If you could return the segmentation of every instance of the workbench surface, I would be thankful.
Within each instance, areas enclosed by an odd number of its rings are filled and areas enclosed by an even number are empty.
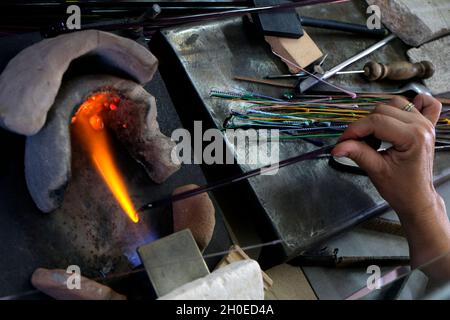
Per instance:
[[[386,203],[379,195],[367,177],[338,171],[330,167],[327,159],[318,159],[297,164],[282,169],[274,176],[261,176],[250,179],[249,183],[252,189],[279,237],[284,241],[284,249],[288,257],[316,247],[331,237],[387,209]],[[234,81],[233,77],[237,75],[261,78],[269,74],[287,73],[287,67],[272,54],[268,45],[252,31],[252,27],[241,18],[233,18],[225,20],[168,29],[163,31],[163,36],[178,58],[209,116],[217,127],[221,128],[232,107],[237,106],[228,101],[209,97],[210,89],[238,91],[247,90],[277,97],[287,90],[263,85]],[[327,70],[366,48],[379,40],[343,33],[305,28],[324,53],[330,54],[323,68]],[[302,14],[314,17],[341,20],[357,23],[365,23],[365,9],[360,1],[339,4],[323,5],[300,9]],[[360,69],[369,59],[382,62],[404,60],[407,47],[398,39],[390,44],[351,66],[350,69]],[[346,86],[357,87],[371,92],[400,87],[402,84],[389,84],[368,83],[358,75],[346,75],[332,80],[335,83]],[[313,145],[303,142],[282,142],[280,146],[280,160],[288,158],[314,149]],[[441,153],[436,155],[435,170],[435,179],[444,180],[450,173],[449,165],[450,153]],[[240,165],[241,171],[247,171],[261,165]],[[233,201],[245,200],[245,195]]]

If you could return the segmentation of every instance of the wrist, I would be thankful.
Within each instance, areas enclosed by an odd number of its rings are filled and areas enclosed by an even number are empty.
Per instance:
[[[444,201],[436,191],[432,196],[430,193],[428,201],[408,212],[399,212],[400,219],[409,243],[411,260],[411,264],[413,268],[417,267],[437,257],[450,251],[450,223],[447,215]]]
[[[420,227],[440,221],[444,219],[448,221],[445,204],[442,198],[433,187],[429,192],[421,192],[417,195],[412,195],[409,203],[401,208],[394,208],[398,215],[402,223],[405,227],[409,226],[414,227]]]

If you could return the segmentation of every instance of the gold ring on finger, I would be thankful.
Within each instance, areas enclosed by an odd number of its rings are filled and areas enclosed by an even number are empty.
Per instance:
[[[413,111],[413,110],[415,107],[416,106],[412,103],[410,102],[405,106],[404,105],[403,110],[409,112]]]

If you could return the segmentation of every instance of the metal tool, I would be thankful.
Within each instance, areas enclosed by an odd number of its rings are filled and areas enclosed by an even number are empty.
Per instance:
[[[442,145],[440,146],[436,146],[435,149],[436,152],[443,151],[450,151],[450,145]]]
[[[173,16],[154,19],[150,19],[143,21],[141,19],[127,18],[110,21],[98,22],[82,26],[81,30],[96,28],[102,30],[113,30],[137,27],[145,27],[146,31],[157,30],[161,28],[195,22],[200,22],[212,20],[218,20],[233,17],[244,16],[249,13],[272,12],[280,11],[318,4],[335,3],[344,2],[348,0],[303,0],[301,1],[287,2],[275,5],[271,5],[259,7],[223,6],[209,6],[205,5],[204,8],[183,6],[176,10],[184,9],[213,11],[212,12],[191,14],[192,15]],[[65,25],[65,22],[60,21],[49,26],[42,30],[42,34],[46,36],[54,36],[62,33],[71,32]],[[124,6],[138,7],[139,3],[133,3],[122,2],[120,3],[102,3],[101,6]],[[159,4],[163,11],[174,9],[172,4],[166,6]],[[91,4],[87,3],[80,4],[81,7],[88,6],[100,6],[95,1]],[[13,30],[17,28],[20,32],[21,28],[16,26],[8,26],[8,28]],[[12,5],[15,9],[22,8],[20,4]],[[124,10],[124,14],[128,11]],[[42,8],[43,3],[39,8]]]
[[[431,95],[431,91],[425,86],[419,83],[415,82],[411,82],[402,87],[398,89],[392,90],[387,90],[380,92],[361,91],[361,89],[353,88],[349,88],[347,87],[345,88],[360,95],[370,95],[375,96],[380,95],[384,96],[391,95],[404,94],[409,92],[413,92],[417,94],[424,94]],[[311,90],[311,92],[319,93],[341,93],[338,90],[324,85],[319,85]]]
[[[350,32],[370,36],[385,37],[388,35],[389,31],[383,28],[377,29],[370,29],[365,25],[343,22],[334,20],[313,18],[301,16],[300,19],[302,26],[319,28],[332,30],[337,31]]]
[[[242,9],[221,11],[222,12],[216,12],[204,13],[181,16],[162,18],[158,19],[159,27],[166,26],[172,26],[187,23],[202,21],[221,19],[232,17],[244,16],[247,14],[252,13],[271,12],[273,11],[290,9],[319,4],[332,3],[338,3],[343,2],[348,0],[304,0],[300,2],[288,2],[275,5],[271,5],[259,7],[250,7]],[[150,27],[153,25],[149,25],[145,25]]]
[[[333,168],[344,171],[353,173],[358,174],[367,175],[354,161],[349,158],[345,157],[330,157],[329,163]],[[435,152],[441,152],[450,151],[450,145],[446,144],[442,145],[435,145]],[[383,142],[380,146],[377,151],[380,152],[384,151],[392,147],[392,144],[385,142]]]
[[[292,74],[288,74],[270,75],[266,76],[265,79],[289,79],[296,78],[307,77],[308,75],[304,72],[298,72],[300,73]]]
[[[302,71],[295,74],[289,74],[273,75],[269,75],[264,78],[268,79],[286,79],[293,78],[308,77],[308,73]],[[315,73],[318,73],[323,74],[324,72],[322,68],[322,66],[329,55],[327,52],[318,63],[314,65],[314,69]],[[354,71],[342,71],[337,73],[338,74],[347,74],[352,72]],[[357,71],[354,73],[362,73],[365,71]]]
[[[119,15],[123,17],[134,16],[136,12],[146,11],[151,4],[141,1],[136,1],[104,2],[88,1],[78,3],[88,24],[99,18],[106,18]],[[193,3],[177,2],[170,1],[156,4],[167,13],[192,12],[216,11],[217,17],[232,10],[236,12],[253,8],[243,1],[229,3],[225,2],[218,4],[214,2],[203,1],[197,4]],[[44,2],[34,2],[32,3],[13,3],[1,4],[3,11],[14,13],[10,16],[17,17],[33,17],[30,19],[25,19],[29,25],[36,19],[48,16],[50,20],[64,12],[66,8],[60,4],[48,1]],[[299,20],[302,25],[312,27],[350,32],[362,34],[370,36],[386,36],[387,29],[370,29],[364,24],[355,24],[332,20],[328,20],[302,16]],[[309,5],[334,2],[338,3],[348,0],[304,0],[302,1],[296,1],[298,6]],[[50,28],[61,33],[71,31],[64,27],[57,28],[64,21],[60,21]],[[150,12],[149,18],[155,18],[158,13],[154,12]],[[122,24],[118,20],[107,22],[107,24]],[[189,16],[182,17],[185,21]],[[15,26],[19,31],[21,26]],[[83,29],[86,27],[83,23]],[[191,18],[196,15],[194,13]],[[104,24],[103,27],[108,28]]]
[[[335,73],[338,75],[352,74],[356,74],[365,73],[365,70],[352,70],[348,71],[342,71]]]
[[[415,82],[411,82],[404,86],[399,89],[382,91],[383,92],[373,92],[363,91],[359,88],[344,88],[356,93],[361,97],[381,97],[392,98],[393,95],[407,95],[410,93],[432,95],[431,91],[425,86],[419,83]],[[335,95],[337,94],[341,95],[341,92],[335,89],[328,86],[323,85],[319,85],[311,90],[312,93],[316,93],[316,95],[311,95],[311,97],[318,97],[318,93],[322,94],[331,94]],[[450,105],[450,99],[446,98],[436,97],[435,98],[444,105]],[[306,96],[304,95],[295,94],[296,97],[304,98]]]
[[[429,89],[425,86],[419,83],[415,82],[411,82],[397,90],[385,91],[376,93],[372,92],[358,92],[358,90],[354,91],[362,96],[366,95],[370,95],[374,96],[379,95],[379,96],[386,95],[390,95],[405,94],[409,92],[413,92],[417,94],[425,94],[431,96],[432,96],[432,93],[430,89]],[[450,105],[450,99],[447,98],[435,97],[438,101],[445,105]]]
[[[316,76],[311,76],[301,82],[297,87],[298,91],[301,93],[303,93],[323,80],[326,80],[345,68],[377,50],[387,44],[398,37],[393,34],[380,41],[363,51],[349,59],[336,66],[322,75]]]
[[[266,173],[283,168],[283,167],[297,163],[302,161],[315,159],[323,154],[327,154],[335,147],[335,143],[315,150],[311,152],[306,153],[287,159],[283,160],[278,163],[272,164],[240,174],[219,181],[214,183],[201,186],[197,188],[173,195],[147,204],[138,209],[138,212],[162,206],[194,196],[202,193],[207,192],[241,181]]]
[[[307,74],[303,72],[299,72],[301,73],[291,74],[271,75],[266,76],[265,78],[268,79],[286,79],[297,78],[308,77],[308,74]],[[355,74],[361,74],[366,72],[363,70],[356,70],[354,71],[341,71],[336,73],[336,75]]]
[[[268,36],[281,37],[285,38],[298,39],[304,35],[304,32],[297,13],[295,9],[289,9],[278,12],[264,12],[253,14],[251,16],[251,20],[258,30],[258,33]],[[255,7],[261,7],[280,4],[282,0],[248,0],[248,3]]]
[[[178,201],[195,196],[202,193],[207,192],[238,182],[276,170],[303,161],[321,158],[324,155],[328,155],[337,144],[332,144],[320,148],[313,151],[292,157],[281,161],[277,163],[271,164],[228,178],[209,184],[205,185],[174,195],[146,204],[137,210],[137,212],[141,212],[147,209],[150,209],[162,206]],[[382,143],[380,140],[371,135],[370,135],[360,139],[374,149],[378,151]]]
[[[410,91],[414,92],[418,94],[424,94],[431,95],[431,90],[430,90],[425,86],[419,83],[413,82],[411,82],[397,90],[387,91],[383,91],[384,94],[401,94]],[[360,92],[363,93],[365,92]]]
[[[303,35],[303,26],[327,29],[337,31],[349,32],[373,36],[384,37],[388,35],[388,31],[385,29],[369,29],[366,24],[357,24],[325,19],[321,19],[299,16],[295,10],[291,9],[278,13],[263,13],[252,15],[252,20],[257,24],[264,35],[292,38],[297,39]],[[281,3],[281,0],[251,0],[251,2],[255,7],[259,7],[268,5],[272,5]]]
[[[311,255],[301,255],[289,261],[290,265],[305,267],[309,266],[333,268],[366,268],[371,265],[377,265],[385,267],[394,266],[409,265],[410,261],[409,256],[341,256],[339,257],[335,255],[315,256]]]
[[[352,74],[362,73],[369,81],[378,81],[383,79],[400,81],[414,79],[412,78],[423,79],[427,79],[433,76],[435,72],[435,67],[430,61],[424,61],[417,63],[412,63],[404,61],[397,62],[390,64],[384,64],[373,61],[370,61],[364,66],[363,70],[339,71],[335,75]]]
[[[404,61],[395,62],[391,64],[384,64],[373,61],[369,61],[364,67],[363,70],[358,70],[340,71],[335,73],[336,75],[355,74],[363,74],[369,81],[377,81],[385,79],[390,80],[409,80],[414,78],[421,79],[427,79],[433,76],[435,72],[435,67],[430,61],[424,61],[416,63],[412,63]],[[306,72],[300,72],[295,74],[272,75],[265,77],[268,79],[283,79],[307,77],[308,76]],[[325,73],[319,64],[315,66],[316,75],[325,74]]]

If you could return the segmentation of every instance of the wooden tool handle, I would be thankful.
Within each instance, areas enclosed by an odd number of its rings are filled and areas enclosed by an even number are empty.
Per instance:
[[[364,70],[364,75],[371,81],[375,81],[384,79],[395,80],[407,80],[415,78],[424,79],[430,78],[434,74],[435,70],[434,66],[431,62],[427,61],[423,61],[418,63],[400,62],[386,65],[372,61],[365,65]]]

